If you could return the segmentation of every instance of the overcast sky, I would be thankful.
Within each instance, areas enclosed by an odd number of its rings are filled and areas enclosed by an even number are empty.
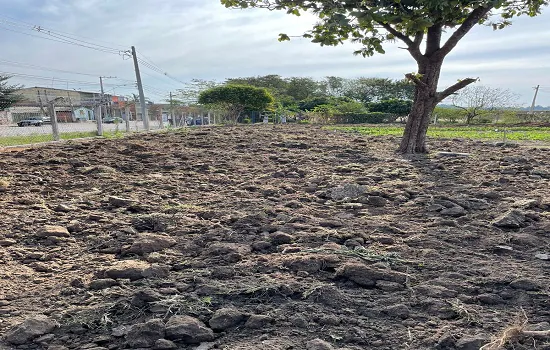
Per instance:
[[[310,15],[300,17],[264,10],[228,10],[216,0],[16,0],[0,0],[0,72],[21,73],[34,76],[16,79],[27,86],[42,86],[99,91],[96,75],[115,76],[119,79],[106,79],[106,90],[126,96],[135,90],[131,85],[131,80],[135,80],[132,61],[115,53],[109,53],[30,36],[37,35],[56,40],[65,38],[49,36],[32,30],[32,24],[66,35],[76,35],[81,40],[121,50],[127,50],[133,44],[143,58],[150,61],[175,78],[170,79],[145,67],[141,67],[147,96],[158,101],[161,95],[182,87],[182,83],[193,79],[224,80],[225,78],[274,74],[320,78],[329,75],[347,77],[379,77],[402,78],[405,73],[415,71],[414,62],[405,50],[399,49],[397,44],[387,44],[386,54],[368,58],[351,55],[355,48],[352,44],[335,47],[322,47],[300,38],[281,43],[277,41],[278,33],[298,35],[310,28],[316,19]],[[466,77],[479,77],[483,85],[510,89],[520,95],[520,104],[529,105],[533,95],[533,87],[539,84],[543,87],[536,104],[550,105],[550,11],[546,9],[538,18],[517,18],[512,27],[496,32],[486,27],[475,28],[459,45],[445,62],[440,85],[444,87]],[[92,74],[92,77],[18,66],[10,62],[47,68]],[[52,77],[79,82],[54,81]]]

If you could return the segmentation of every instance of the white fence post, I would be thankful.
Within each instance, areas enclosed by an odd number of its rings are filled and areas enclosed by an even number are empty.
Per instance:
[[[97,135],[99,136],[103,136],[103,132],[102,113],[102,108],[101,103],[97,108],[96,122],[97,124]]]
[[[59,141],[60,139],[59,129],[56,112],[55,109],[55,105],[53,101],[48,104],[48,106],[50,117],[50,122],[51,120],[53,138],[55,141]]]
[[[130,108],[126,106],[125,111],[126,119],[125,117],[126,132],[130,133]]]

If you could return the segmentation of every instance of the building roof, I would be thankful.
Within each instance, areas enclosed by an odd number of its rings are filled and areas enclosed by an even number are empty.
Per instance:
[[[18,91],[34,89],[54,90],[58,91],[67,92],[72,92],[90,94],[100,94],[100,92],[91,92],[83,91],[72,89],[63,89],[47,87],[42,87],[37,86],[33,87],[27,87],[19,89]]]

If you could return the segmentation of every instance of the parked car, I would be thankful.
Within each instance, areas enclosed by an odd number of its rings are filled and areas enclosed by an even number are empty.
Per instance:
[[[29,117],[27,118],[22,120],[17,123],[17,124],[19,127],[31,126],[38,126],[36,127],[42,126],[45,122],[45,120],[41,117]]]
[[[115,124],[122,123],[125,121],[121,118],[117,117],[107,117],[103,119],[103,123],[110,124]]]

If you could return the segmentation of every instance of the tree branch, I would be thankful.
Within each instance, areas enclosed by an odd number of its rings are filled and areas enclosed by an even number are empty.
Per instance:
[[[437,101],[440,102],[451,95],[455,93],[461,89],[477,81],[478,81],[478,79],[468,78],[463,80],[462,80],[442,91],[437,93]]]
[[[419,47],[422,42],[422,41],[424,37],[424,31],[418,31],[414,39],[413,43],[415,47]]]
[[[398,31],[389,25],[389,24],[381,22],[378,22],[382,27],[397,38],[403,41],[409,47],[413,46],[414,42],[406,35]]]
[[[422,88],[427,88],[428,86],[425,82],[421,81],[415,74],[409,73],[404,76],[411,81],[416,85]]]
[[[472,11],[465,21],[461,25],[451,36],[443,46],[436,54],[438,58],[442,58],[449,54],[452,50],[465,35],[483,18],[493,9],[493,5],[487,5],[487,7],[479,7]]]
[[[376,22],[381,26],[387,31],[394,36],[402,41],[407,45],[407,49],[410,53],[413,58],[418,62],[424,58],[420,50],[420,45],[424,37],[424,32],[420,31],[415,35],[414,41],[408,36],[400,32],[387,23]]]
[[[443,25],[439,24],[435,24],[429,28],[428,27],[427,37],[426,50],[425,54],[429,57],[436,52],[441,48],[441,41]]]

